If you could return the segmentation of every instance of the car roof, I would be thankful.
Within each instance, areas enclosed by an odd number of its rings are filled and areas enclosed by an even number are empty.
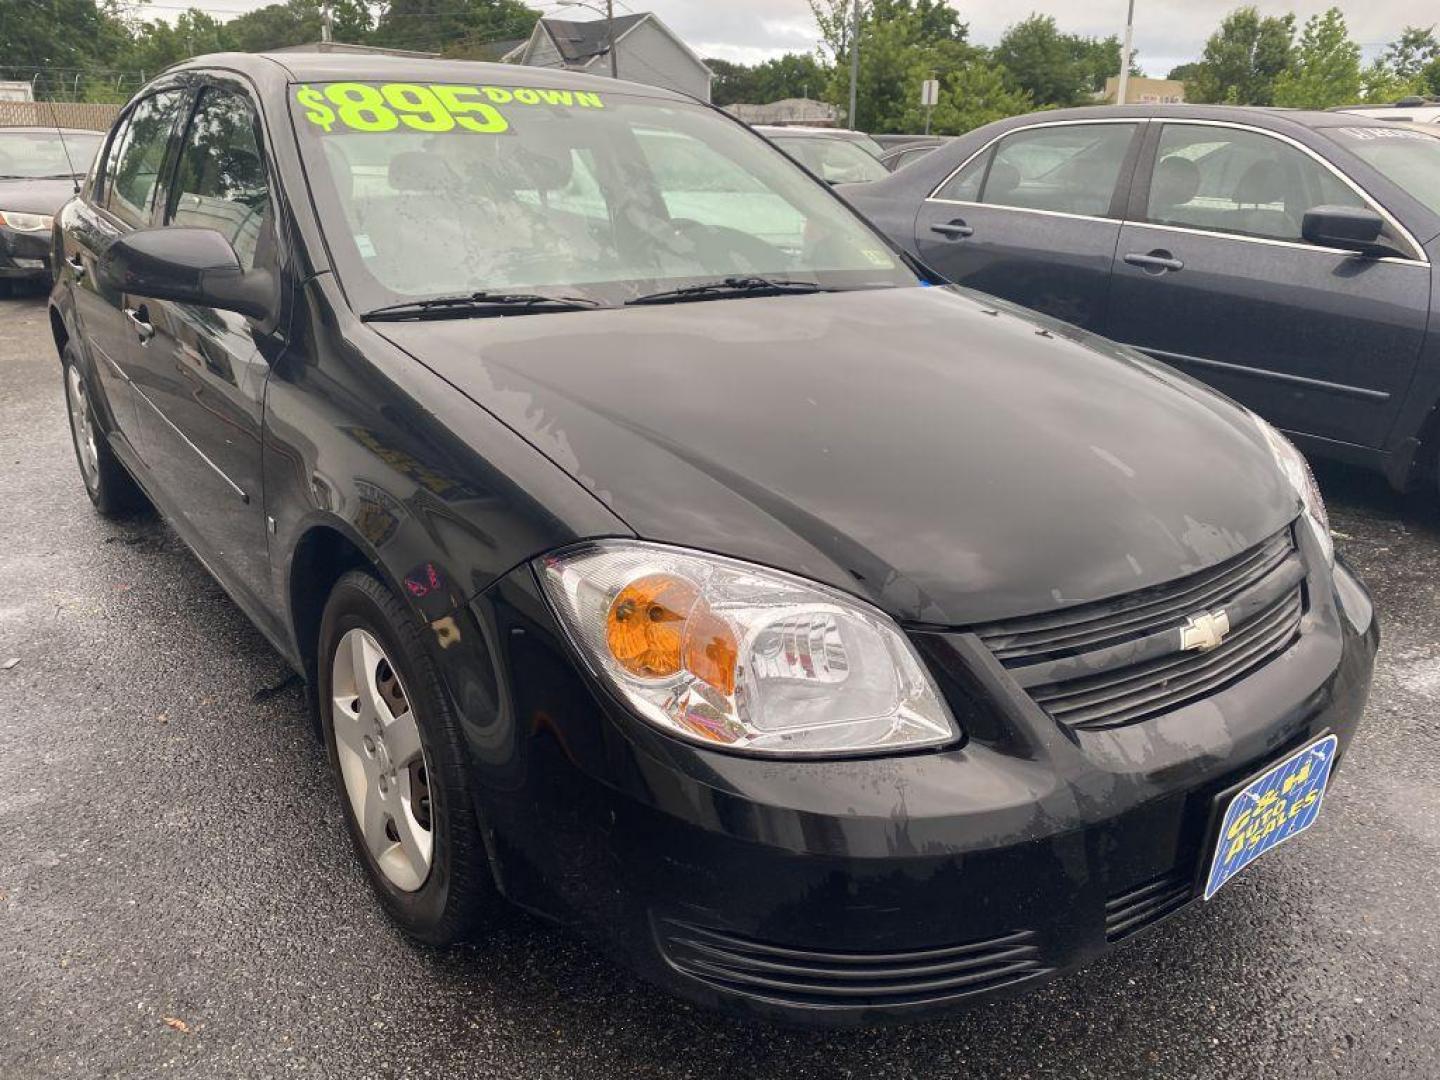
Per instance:
[[[694,101],[685,94],[663,88],[556,69],[523,65],[371,54],[288,51],[271,53],[219,53],[196,57],[167,69],[167,75],[195,69],[220,68],[250,75],[259,80],[273,79],[278,68],[292,81],[456,82],[517,87],[615,92],[680,101]]]
[[[1277,128],[1293,125],[1310,128],[1351,126],[1368,121],[1380,127],[1394,121],[1377,120],[1352,113],[1272,107],[1198,104],[1148,105],[1131,104],[1122,106],[1100,105],[1046,111],[1026,114],[1024,119],[1031,121],[1052,121],[1102,119],[1146,119],[1157,118],[1221,120]]]

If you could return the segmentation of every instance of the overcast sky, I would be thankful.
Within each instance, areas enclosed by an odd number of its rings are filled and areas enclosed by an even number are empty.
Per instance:
[[[1397,36],[1406,23],[1440,22],[1440,11],[1431,0],[1304,0],[1296,4],[1275,0],[1136,0],[1135,41],[1140,65],[1151,75],[1162,76],[1174,65],[1198,58],[1206,39],[1227,12],[1248,1],[1269,15],[1295,10],[1299,21],[1338,2],[1345,12],[1352,37],[1363,45],[1368,58]],[[617,10],[654,11],[701,55],[752,63],[790,51],[812,51],[818,40],[806,0],[617,0]],[[1008,25],[1032,11],[1054,15],[1063,31],[1101,37],[1122,32],[1127,0],[949,0],[970,27],[971,41],[992,45]],[[263,5],[267,0],[155,0],[151,13],[172,19],[189,2],[222,17]],[[589,19],[587,10],[559,7],[559,0],[529,0],[547,13]]]
[[[635,10],[653,10],[702,55],[752,62],[788,51],[808,51],[815,47],[816,35],[806,0],[625,0]],[[1206,39],[1227,12],[1242,4],[1242,0],[1136,0],[1135,41],[1140,64],[1148,74],[1163,76],[1173,65],[1198,58]],[[971,41],[993,45],[1008,25],[1032,11],[1054,15],[1062,30],[1101,37],[1123,31],[1126,0],[951,0],[963,20],[969,24]],[[1367,56],[1395,38],[1406,23],[1415,23],[1440,22],[1440,11],[1431,0],[1320,0],[1288,4],[1274,0],[1250,0],[1267,15],[1295,10],[1299,21],[1338,2],[1346,14],[1352,38],[1366,46]]]

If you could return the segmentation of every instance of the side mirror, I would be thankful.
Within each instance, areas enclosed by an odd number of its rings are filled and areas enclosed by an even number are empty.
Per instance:
[[[1326,205],[1315,207],[1305,212],[1302,221],[1301,233],[1304,240],[1317,245],[1350,251],[1370,257],[1400,254],[1390,243],[1379,240],[1385,224],[1380,215],[1370,209],[1345,206]]]
[[[260,320],[273,312],[274,277],[265,269],[244,270],[231,244],[218,231],[201,228],[164,227],[139,230],[111,244],[99,261],[98,272],[101,282],[113,290],[150,298],[206,306],[235,312]]]

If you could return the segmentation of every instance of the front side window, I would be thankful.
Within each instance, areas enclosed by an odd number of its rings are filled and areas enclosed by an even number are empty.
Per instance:
[[[916,284],[916,279],[881,237],[765,140],[703,107],[630,95],[487,86],[333,83],[293,87],[293,114],[308,177],[342,284],[358,310],[471,291],[531,291],[589,298],[607,306],[656,291],[735,276],[753,276],[815,283],[825,288],[869,288]]]
[[[148,221],[167,147],[186,96],[182,89],[159,92],[142,100],[131,110],[129,118],[112,151],[106,181],[109,194],[108,206],[111,212],[133,226],[140,227]]]
[[[247,97],[229,90],[207,89],[202,95],[184,139],[167,224],[214,229],[230,240],[245,270],[254,266],[256,247],[269,206],[267,173],[256,133],[257,117]]]
[[[1440,123],[1432,129],[1420,126],[1359,126],[1322,129],[1324,133],[1345,147],[1435,214],[1440,215]]]
[[[65,178],[84,175],[88,170],[104,136],[98,133],[73,132],[62,134],[54,130],[0,130],[0,180],[12,179]]]
[[[1146,219],[1151,223],[1196,228],[1260,238],[1300,242],[1304,212],[1320,205],[1365,206],[1365,200],[1324,165],[1288,143],[1261,133],[1208,125],[1166,124],[1162,129],[1150,183]]]
[[[1004,137],[993,152],[976,201],[991,205],[1093,216],[1106,216],[1109,212],[1136,124],[1076,124],[1023,130]]]

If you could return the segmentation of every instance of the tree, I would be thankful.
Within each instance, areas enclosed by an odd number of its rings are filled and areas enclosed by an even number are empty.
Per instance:
[[[1040,106],[1062,106],[1080,104],[1104,88],[1107,79],[1119,73],[1122,44],[1116,36],[1100,39],[1062,33],[1053,17],[1033,14],[1026,19],[1009,27],[994,50],[994,60],[1008,72],[1014,86],[1026,93]],[[1137,76],[1143,74],[1135,64],[1132,54],[1130,73]]]
[[[1262,18],[1254,7],[1240,7],[1226,16],[1218,30],[1209,38],[1192,85],[1187,85],[1187,98],[1197,102],[1274,105],[1276,79],[1290,67],[1295,22],[1292,14]]]
[[[1190,62],[1173,67],[1167,74],[1168,79],[1189,83],[1193,82],[1199,77],[1202,67],[1201,62]]]
[[[949,69],[976,51],[964,41],[968,29],[944,0],[873,0],[868,10],[862,9],[859,46],[860,62],[856,117],[847,121],[851,127],[874,132],[891,132],[903,129],[910,106],[918,102],[921,80]],[[825,88],[826,100],[838,105],[848,101],[850,72],[847,55],[839,53]],[[838,31],[820,0],[815,0],[814,8],[823,38]],[[838,11],[842,0],[823,0]]]
[[[940,100],[933,110],[931,130],[937,134],[960,134],[999,119],[1033,110],[1033,101],[1025,91],[1013,89],[1013,81],[1005,69],[986,56],[978,54],[940,76]],[[906,120],[906,130],[919,130],[923,124],[923,109],[917,104]]]
[[[1424,28],[1406,25],[1400,38],[1390,44],[1383,55],[1383,63],[1392,70],[1398,79],[1407,83],[1418,79],[1428,64],[1440,58],[1440,44],[1435,35],[1435,27]]]
[[[193,56],[222,51],[228,48],[224,25],[203,11],[191,9],[180,14],[173,25],[160,20],[139,23],[132,30],[132,43],[116,56],[117,66],[132,70],[155,73]]]
[[[231,48],[241,51],[254,52],[320,40],[322,33],[322,10],[319,0],[289,0],[259,8],[230,20],[224,25]],[[337,41],[354,43],[363,42],[373,26],[369,8],[360,0],[332,0],[332,37]]]
[[[787,98],[819,96],[823,93],[832,75],[831,69],[812,54],[788,53],[753,66],[717,59],[705,60],[715,76],[711,86],[712,102],[720,107],[740,102],[761,104]]]
[[[1343,13],[1337,8],[1332,8],[1307,20],[1289,70],[1280,74],[1275,83],[1274,99],[1277,105],[1319,109],[1352,103],[1359,99],[1361,92],[1360,46],[1350,40]]]
[[[444,52],[451,55],[467,54],[490,42],[528,37],[540,13],[531,9],[519,0],[390,0],[380,15],[370,39],[373,44],[389,47]]]
[[[1015,86],[1030,97],[1038,105],[1073,105],[1081,99],[1086,79],[1052,16],[1033,14],[1007,29],[994,50],[994,58],[1009,74]]]

